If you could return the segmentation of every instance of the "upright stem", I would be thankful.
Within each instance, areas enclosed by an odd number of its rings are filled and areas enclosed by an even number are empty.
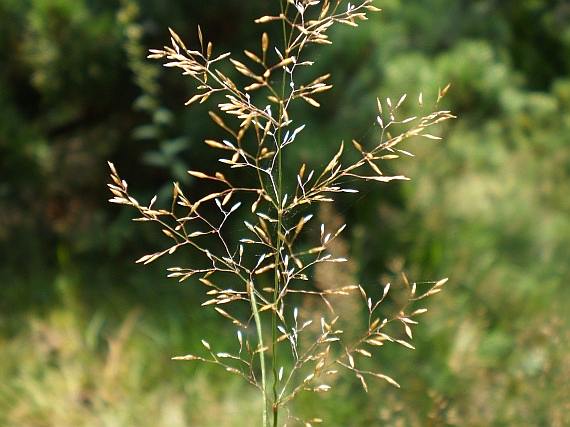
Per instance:
[[[283,197],[282,178],[282,157],[281,148],[279,148],[277,153],[278,175],[277,183],[279,200],[278,205],[276,231],[276,235],[274,279],[274,287],[273,302],[275,305],[272,312],[272,358],[273,380],[273,426],[277,427],[278,417],[278,382],[278,378],[277,329],[277,305],[280,288],[280,268],[281,262],[280,255],[283,243],[282,241],[281,232],[283,217],[283,210],[282,201]],[[280,146],[282,137],[281,127],[278,131],[278,143]]]
[[[282,151],[281,147],[283,134],[281,126],[283,122],[285,90],[286,86],[286,74],[283,70],[279,118],[279,127],[277,137],[277,141],[278,145],[277,150],[277,195],[278,199],[277,204],[278,208],[277,213],[275,257],[273,302],[275,305],[272,312],[272,360],[273,382],[273,402],[272,406],[273,416],[273,427],[277,427],[279,410],[278,399],[278,388],[279,376],[278,372],[277,321],[277,305],[280,289],[280,275],[282,240],[281,231],[283,220],[283,208],[282,204],[283,198],[282,165]],[[283,47],[285,53],[287,56],[287,35],[285,23],[283,19],[282,24],[284,46]],[[282,0],[280,2],[282,15],[286,13],[286,8],[284,8]]]
[[[268,398],[266,390],[266,374],[264,350],[262,330],[262,325],[258,309],[255,295],[253,282],[249,281],[248,284],[248,289],[250,301],[255,323],[258,339],[258,347],[262,380],[261,378],[261,389],[263,397],[263,427],[269,427],[268,420]]]
[[[282,160],[281,151],[279,148],[278,155],[278,194],[280,198],[278,208],[277,219],[275,264],[274,277],[274,289],[273,302],[275,305],[272,312],[272,359],[273,381],[273,427],[277,427],[278,419],[278,384],[279,378],[278,378],[277,327],[277,305],[280,288],[280,269],[281,261],[280,256],[282,245],[281,233],[282,223],[282,214],[283,210],[281,205],[283,196],[282,193]],[[278,139],[281,144],[281,134]]]

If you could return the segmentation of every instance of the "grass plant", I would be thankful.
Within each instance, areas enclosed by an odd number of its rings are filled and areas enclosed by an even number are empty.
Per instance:
[[[236,339],[234,348],[220,349],[203,338],[203,353],[178,356],[173,359],[213,364],[239,377],[258,390],[262,405],[260,423],[263,427],[299,424],[309,426],[323,422],[322,414],[309,419],[298,419],[288,405],[303,392],[328,393],[343,372],[355,376],[367,392],[369,379],[381,379],[399,388],[398,382],[385,373],[367,369],[367,359],[388,342],[411,348],[412,331],[417,317],[426,311],[420,301],[440,292],[446,280],[411,283],[404,277],[405,295],[387,315],[381,308],[392,288],[389,282],[375,289],[355,283],[330,283],[325,288],[315,286],[314,274],[321,265],[346,263],[348,258],[334,256],[331,249],[348,225],[331,229],[315,221],[321,205],[333,203],[336,197],[355,194],[368,184],[407,180],[405,176],[386,173],[385,163],[412,154],[401,148],[402,143],[414,137],[438,140],[427,129],[454,117],[449,110],[430,109],[421,116],[407,117],[400,112],[408,98],[405,94],[396,99],[378,99],[376,113],[371,117],[376,133],[372,144],[352,139],[351,144],[340,143],[336,153],[325,166],[298,165],[298,173],[290,177],[283,167],[287,154],[302,142],[303,129],[311,124],[305,116],[295,117],[297,103],[319,108],[321,95],[331,89],[330,74],[311,76],[311,67],[318,58],[316,48],[331,44],[328,34],[335,25],[358,26],[371,13],[380,11],[368,0],[347,3],[341,0],[281,0],[277,12],[257,19],[256,24],[277,26],[280,35],[274,43],[266,31],[261,34],[259,51],[244,50],[242,57],[229,53],[216,53],[211,42],[207,42],[199,26],[196,47],[189,49],[173,29],[169,46],[151,50],[149,58],[165,61],[164,67],[179,69],[196,82],[196,92],[185,105],[219,100],[209,115],[225,136],[206,139],[205,143],[220,154],[221,171],[188,171],[193,178],[204,181],[205,194],[191,195],[176,182],[168,207],[160,207],[157,197],[144,204],[131,195],[128,185],[110,162],[112,202],[134,208],[138,213],[136,220],[157,224],[171,244],[164,249],[141,257],[137,262],[147,264],[178,251],[187,250],[193,265],[169,267],[169,276],[183,282],[195,277],[205,287],[207,297],[201,306],[213,309],[233,326]],[[342,301],[356,296],[361,303],[361,314],[343,316]],[[314,299],[310,311],[301,302]],[[423,107],[425,101],[420,93],[416,101]],[[436,105],[445,94],[446,87],[437,96]]]

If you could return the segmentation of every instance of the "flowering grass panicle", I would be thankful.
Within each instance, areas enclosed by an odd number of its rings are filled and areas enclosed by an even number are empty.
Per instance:
[[[199,361],[217,365],[257,388],[263,403],[263,412],[260,417],[263,427],[285,425],[299,421],[308,426],[322,422],[321,418],[299,420],[285,408],[302,392],[329,392],[342,371],[354,375],[366,392],[369,379],[381,379],[399,388],[397,381],[384,373],[368,369],[366,360],[388,342],[413,349],[410,342],[417,317],[426,311],[415,303],[441,291],[446,279],[433,282],[409,283],[406,279],[406,302],[391,316],[383,316],[379,309],[390,293],[391,284],[385,284],[373,295],[368,295],[364,287],[354,283],[341,283],[320,288],[314,286],[314,272],[318,266],[329,263],[344,263],[348,259],[333,256],[330,249],[348,225],[332,229],[315,223],[317,206],[333,202],[336,195],[357,193],[356,181],[382,184],[408,178],[385,173],[383,164],[410,153],[400,148],[401,143],[413,137],[439,139],[427,129],[454,117],[449,111],[439,110],[416,117],[402,117],[399,112],[407,97],[378,99],[375,121],[377,132],[372,145],[355,140],[348,144],[340,143],[337,152],[324,167],[316,170],[302,163],[293,177],[286,174],[283,165],[288,152],[301,143],[306,122],[292,116],[294,104],[303,102],[317,108],[323,93],[332,89],[329,74],[303,81],[303,70],[312,67],[317,58],[307,56],[308,46],[331,44],[328,34],[332,27],[339,25],[358,26],[371,13],[379,11],[370,0],[347,2],[340,0],[281,0],[278,13],[255,20],[260,25],[278,25],[283,37],[276,43],[263,31],[258,51],[245,50],[242,55],[217,52],[198,26],[197,47],[189,48],[172,29],[169,47],[151,50],[149,58],[163,60],[165,67],[176,68],[196,82],[196,93],[188,99],[186,105],[217,99],[217,108],[208,114],[226,138],[205,139],[205,144],[220,153],[220,171],[188,171],[196,179],[209,181],[214,191],[196,198],[175,183],[169,208],[156,207],[157,196],[148,203],[141,203],[130,195],[127,184],[111,163],[111,202],[130,206],[139,212],[136,220],[156,223],[170,242],[166,249],[143,256],[137,262],[147,264],[180,250],[192,252],[197,265],[169,267],[169,276],[182,282],[195,276],[207,290],[203,307],[212,308],[235,328],[236,344],[233,350],[219,350],[203,339],[203,353],[174,357],[175,360]],[[335,308],[341,299],[355,295],[361,300],[366,319],[359,332],[357,319],[345,319]],[[323,307],[315,320],[315,313],[303,313],[300,302],[305,298],[314,299]],[[243,222],[244,234],[235,240],[228,229],[239,217]],[[243,77],[231,79],[227,70],[229,64]],[[446,88],[439,92],[438,101],[445,95]],[[420,93],[418,103],[423,107],[424,101]]]

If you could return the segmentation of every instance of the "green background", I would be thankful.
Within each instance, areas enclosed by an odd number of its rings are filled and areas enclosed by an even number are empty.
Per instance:
[[[352,275],[368,286],[398,277],[402,271],[415,280],[451,279],[444,292],[429,301],[429,311],[415,332],[416,351],[389,347],[380,352],[377,367],[403,385],[399,390],[382,383],[372,384],[367,395],[349,378],[328,395],[303,396],[293,409],[298,415],[322,417],[331,426],[570,426],[570,291],[570,3],[552,0],[378,0],[375,4],[384,9],[359,28],[337,28],[331,35],[334,45],[313,51],[319,71],[331,72],[335,90],[319,98],[323,108],[297,111],[308,125],[287,165],[293,175],[300,160],[323,166],[341,139],[369,138],[376,96],[397,98],[403,93],[433,100],[440,86],[453,85],[442,104],[460,117],[439,130],[445,142],[413,141],[405,147],[417,157],[391,163],[392,171],[412,177],[412,182],[375,186],[357,200],[343,199],[333,212],[321,213],[350,223],[345,245],[353,260]],[[164,200],[174,179],[193,191],[199,184],[184,171],[213,168],[216,160],[201,141],[216,131],[202,106],[191,110],[182,107],[193,87],[183,78],[145,59],[147,49],[167,44],[169,25],[193,45],[198,22],[220,51],[257,48],[262,29],[252,19],[278,8],[277,1],[211,0],[207,2],[144,0],[0,0],[0,424],[11,427],[132,426],[251,426],[258,415],[257,395],[244,385],[215,370],[170,361],[171,356],[196,351],[202,337],[219,346],[235,341],[233,333],[212,311],[198,309],[204,297],[201,289],[165,279],[164,268],[176,260],[143,269],[132,261],[164,244],[156,230],[130,222],[132,212],[107,204],[107,160],[113,161],[138,195],[149,198],[158,191]]]

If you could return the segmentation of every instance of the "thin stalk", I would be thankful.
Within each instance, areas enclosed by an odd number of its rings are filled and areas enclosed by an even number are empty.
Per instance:
[[[279,408],[278,397],[278,386],[279,376],[278,372],[277,319],[277,306],[280,290],[280,279],[281,251],[283,243],[281,236],[281,231],[283,220],[283,205],[282,207],[283,193],[282,158],[282,151],[281,147],[283,135],[282,134],[282,128],[284,109],[284,103],[286,83],[286,72],[283,71],[281,91],[279,122],[279,126],[277,138],[278,147],[277,152],[277,187],[278,199],[277,203],[278,207],[277,213],[276,236],[275,235],[276,242],[273,303],[275,304],[272,313],[272,360],[273,382],[273,402],[272,406],[273,416],[273,427],[277,427],[278,423]],[[287,53],[287,34],[285,20],[282,20],[283,42],[283,51]],[[286,15],[286,10],[283,5],[283,1],[280,1],[281,13]]]
[[[278,151],[278,186],[279,202],[278,215],[276,227],[276,247],[275,260],[274,285],[273,304],[275,304],[272,313],[272,359],[273,381],[273,427],[277,427],[279,406],[278,403],[278,372],[277,321],[277,306],[280,290],[280,255],[282,247],[281,231],[283,218],[282,199],[282,161],[281,150]],[[277,140],[281,143],[281,134]],[[279,135],[281,132],[279,129]]]
[[[263,397],[263,427],[268,427],[268,398],[266,390],[266,372],[263,340],[262,329],[262,325],[257,305],[253,282],[249,281],[248,284],[248,289],[252,311],[253,313],[258,339],[258,347],[262,380],[261,378],[261,390]]]

